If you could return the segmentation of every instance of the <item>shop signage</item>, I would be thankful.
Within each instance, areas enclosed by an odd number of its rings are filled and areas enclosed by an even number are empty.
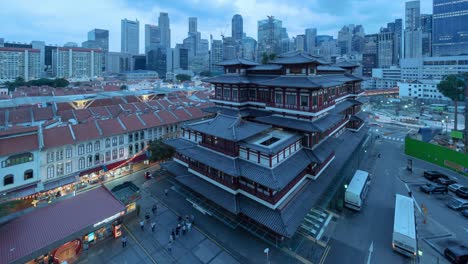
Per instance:
[[[101,221],[93,225],[93,227],[96,227],[102,224],[107,223],[113,220],[114,220],[119,217],[119,216],[124,214],[124,212],[120,212],[116,214]]]
[[[88,234],[88,242],[90,242],[94,241],[95,237],[95,233],[93,232],[92,232]]]

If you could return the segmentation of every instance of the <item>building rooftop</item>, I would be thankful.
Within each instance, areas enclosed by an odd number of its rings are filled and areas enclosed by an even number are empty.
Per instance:
[[[294,51],[296,52],[285,53],[278,56],[278,58],[270,62],[272,64],[312,64],[325,65],[329,64],[329,63],[325,61],[320,57],[315,56],[310,54],[310,53],[298,51]]]
[[[297,134],[284,131],[278,129],[274,129],[249,138],[243,141],[240,145],[269,154],[274,154],[292,144],[301,138],[301,136]]]
[[[225,60],[217,64],[219,66],[228,66],[239,65],[243,65],[252,66],[259,65],[259,64],[253,61],[248,60],[240,58],[234,58],[236,59]]]
[[[29,213],[16,218],[0,227],[0,258],[7,263],[18,261],[25,262],[36,257],[35,252],[53,243],[67,239],[71,235],[117,214],[123,214],[125,211],[125,206],[119,201],[105,187],[101,187],[41,208],[38,208]]]
[[[271,128],[272,126],[255,123],[248,121],[243,120],[241,116],[231,116],[222,114],[218,114],[215,118],[208,120],[190,124],[186,127],[189,129],[228,140],[233,141],[240,141],[247,138],[262,132]]]

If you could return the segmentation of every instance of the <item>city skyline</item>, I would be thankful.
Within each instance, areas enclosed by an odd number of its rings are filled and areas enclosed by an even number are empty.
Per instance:
[[[385,12],[375,12],[385,1],[360,1],[354,0],[340,1],[339,5],[333,1],[322,3],[314,1],[305,5],[298,1],[293,1],[287,4],[279,1],[258,1],[254,2],[243,0],[229,2],[224,0],[213,0],[211,4],[201,5],[198,0],[187,0],[175,2],[164,1],[157,4],[144,0],[133,2],[105,0],[98,3],[83,4],[76,6],[72,3],[66,3],[52,0],[41,4],[42,9],[26,1],[19,1],[0,8],[0,22],[3,26],[2,37],[9,42],[24,42],[29,43],[33,40],[42,40],[49,44],[55,44],[62,45],[67,42],[81,43],[86,40],[87,32],[95,28],[105,29],[109,30],[109,51],[120,51],[120,20],[126,18],[130,20],[138,19],[140,23],[140,32],[144,32],[144,24],[157,24],[160,11],[169,13],[171,33],[171,46],[174,47],[176,43],[181,43],[188,33],[188,17],[198,17],[198,26],[202,38],[208,38],[211,33],[215,39],[220,39],[221,32],[230,37],[231,31],[231,20],[233,15],[238,14],[242,15],[244,24],[244,31],[247,35],[257,39],[257,21],[265,19],[267,15],[272,15],[283,21],[283,26],[287,28],[290,37],[303,34],[306,28],[317,28],[317,35],[331,35],[336,36],[340,28],[346,24],[363,24],[366,34],[375,33],[388,22],[398,18],[404,18],[405,1],[401,0],[385,9]],[[421,13],[432,13],[432,1],[421,1]],[[140,51],[144,50],[144,34],[140,34]],[[44,5],[48,6],[52,8],[44,8]],[[212,9],[205,8],[211,5]],[[357,10],[352,12],[348,10]]]

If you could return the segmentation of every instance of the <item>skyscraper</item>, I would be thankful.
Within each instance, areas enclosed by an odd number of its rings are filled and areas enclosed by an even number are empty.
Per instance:
[[[165,46],[166,48],[170,48],[171,46],[171,37],[170,22],[169,18],[168,13],[160,12],[159,18],[158,21],[158,25],[160,29],[161,33],[161,45]]]
[[[305,35],[301,34],[302,35],[297,35],[295,41],[295,46],[296,50],[300,51],[304,51],[305,49],[305,43],[306,39]]]
[[[161,31],[160,27],[153,25],[146,24],[145,27],[145,53],[148,53],[149,51],[157,48],[163,46],[161,40]]]
[[[400,60],[402,57],[402,38],[403,30],[402,19],[396,19],[394,23],[394,63],[398,65]]]
[[[412,1],[406,2],[405,17],[405,48],[404,50],[405,58],[417,58],[422,56],[422,32],[420,26],[420,0],[416,1]]]
[[[139,54],[139,20],[133,21],[125,19],[124,19],[122,20],[121,21],[121,52],[124,53],[129,53],[133,55],[135,55]]]
[[[378,67],[378,34],[370,34],[372,35],[367,35],[366,34],[365,39],[362,62],[362,71],[364,76],[366,76],[370,77],[372,74],[372,69]]]
[[[236,41],[238,42],[242,40],[243,34],[243,19],[241,15],[239,14],[237,14],[233,16],[232,21],[232,38]]]
[[[197,31],[197,17],[189,17],[189,33],[196,33]]]
[[[277,55],[281,53],[281,40],[283,30],[282,29],[282,21],[274,18],[273,16],[269,16],[268,19],[258,21],[258,54],[257,59],[262,58],[262,53],[271,54],[275,54]]]
[[[218,65],[219,63],[223,61],[223,44],[222,40],[213,40],[212,35],[210,38],[211,42],[210,61],[210,71],[213,72],[219,72],[219,73],[223,72],[223,67]]]
[[[315,48],[316,44],[317,29],[315,28],[309,28],[305,30],[305,50],[310,53],[312,53],[314,48]]]
[[[343,26],[343,27],[338,33],[338,46],[340,50],[340,55],[350,54],[352,46],[352,41],[354,25],[350,25],[348,26]]]
[[[104,52],[108,52],[109,50],[109,30],[101,29],[94,29],[88,32],[88,41],[93,41],[96,43],[97,47],[101,48]]]
[[[378,54],[377,56],[378,60],[378,67],[383,68],[389,67],[394,64],[393,63],[394,55],[393,57],[394,47],[394,32],[391,32],[387,29],[383,29],[378,35],[378,44],[377,48]]]
[[[242,40],[242,58],[249,60],[254,61],[256,60],[257,50],[257,42],[254,38],[250,37],[244,37]]]
[[[432,56],[443,56],[468,54],[468,1],[448,0],[433,0],[433,14],[432,37]]]
[[[430,14],[421,14],[420,19],[420,25],[422,33],[422,56],[427,57],[431,56],[432,50],[432,24],[433,16]]]

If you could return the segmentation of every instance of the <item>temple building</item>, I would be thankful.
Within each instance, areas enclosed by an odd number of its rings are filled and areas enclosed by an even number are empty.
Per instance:
[[[324,174],[333,166],[342,166],[343,161],[335,162],[340,146],[332,141],[346,136],[346,141],[353,142],[354,134],[363,137],[364,118],[360,112],[362,103],[357,98],[362,94],[361,79],[353,75],[353,71],[357,66],[349,64],[343,66],[331,65],[320,58],[304,52],[294,52],[281,55],[269,64],[261,65],[251,61],[240,59],[223,61],[220,65],[224,67],[224,75],[203,79],[214,86],[215,92],[210,101],[216,105],[203,110],[215,114],[214,118],[184,125],[180,138],[166,141],[177,150],[173,160],[163,166],[174,175],[177,182],[185,186],[224,209],[235,218],[252,222],[282,239],[292,237],[306,214],[331,182],[333,177]]]

